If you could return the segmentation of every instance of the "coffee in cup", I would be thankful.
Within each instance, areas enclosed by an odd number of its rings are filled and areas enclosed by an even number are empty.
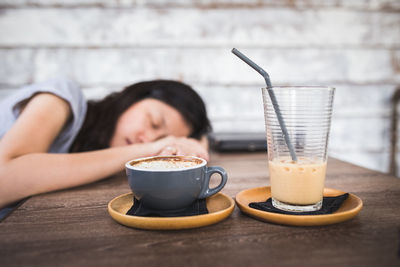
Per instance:
[[[227,173],[222,167],[206,167],[207,162],[203,159],[189,156],[155,156],[146,158],[136,159],[126,163],[126,171],[130,187],[134,195],[145,207],[162,210],[173,210],[188,207],[196,200],[209,197],[220,191],[225,185],[227,181]],[[209,188],[210,178],[213,173],[218,173],[222,178],[220,184],[214,188]]]

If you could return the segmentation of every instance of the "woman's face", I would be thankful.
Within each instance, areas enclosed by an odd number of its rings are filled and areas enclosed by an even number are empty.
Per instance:
[[[166,136],[171,135],[179,137],[182,136],[187,136],[191,133],[191,128],[186,122],[181,114],[177,110],[165,103],[159,100],[149,98],[140,101],[134,104],[123,113],[118,120],[116,126],[113,136],[110,142],[110,146],[114,147],[140,143],[144,143],[151,142]]]

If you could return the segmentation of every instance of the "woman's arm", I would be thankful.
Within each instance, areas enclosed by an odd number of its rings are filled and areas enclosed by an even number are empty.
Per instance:
[[[4,206],[15,201],[31,195],[81,185],[107,177],[124,169],[124,163],[135,158],[160,154],[165,147],[176,147],[182,150],[182,154],[190,154],[208,158],[207,151],[196,141],[186,138],[167,137],[152,143],[138,144],[89,152],[66,154],[51,154],[46,152],[68,120],[71,113],[69,105],[63,99],[51,94],[38,94],[29,101],[13,126],[0,141],[0,207]]]
[[[0,141],[0,207],[12,202],[31,195],[84,184],[106,177],[123,169],[125,161],[140,156],[146,156],[154,152],[151,146],[142,147],[138,145],[85,153],[65,154],[51,154],[47,152],[53,141],[61,131],[70,117],[71,112],[68,103],[55,95],[41,93],[33,97],[26,105],[14,125],[3,137]]]
[[[28,196],[32,195],[85,184],[107,177],[124,169],[124,163],[132,159],[139,157],[149,156],[148,150],[148,145],[136,145],[113,148],[90,152],[67,154],[31,153],[3,162],[0,167],[0,207]]]

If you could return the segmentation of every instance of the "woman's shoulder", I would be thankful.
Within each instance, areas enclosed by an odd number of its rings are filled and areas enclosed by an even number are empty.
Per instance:
[[[63,131],[55,142],[54,146],[58,147],[62,145],[63,149],[51,149],[51,151],[60,151],[64,152],[68,150],[68,146],[76,135],[83,123],[86,114],[87,106],[87,102],[79,85],[70,79],[63,77],[59,77],[45,81],[28,85],[18,89],[0,102],[0,122],[4,127],[0,131],[0,138],[11,128],[21,113],[23,107],[34,97],[42,93],[49,93],[63,100],[69,105],[70,111],[70,119],[63,129]],[[45,101],[57,101],[57,99],[47,97]]]
[[[10,96],[8,100],[12,105],[12,110],[15,116],[19,115],[21,107],[26,101],[30,99],[34,96],[41,93],[50,93],[57,96],[67,102],[70,106],[73,113],[81,113],[86,111],[86,100],[80,87],[77,83],[72,80],[65,77],[59,77],[45,81],[32,84],[25,86],[18,90],[14,95]]]
[[[66,77],[61,76],[56,78],[37,83],[32,84],[21,88],[21,91],[30,94],[36,94],[42,92],[52,93],[64,99],[68,102],[75,100],[79,100],[84,98],[83,92],[78,84],[72,80]]]

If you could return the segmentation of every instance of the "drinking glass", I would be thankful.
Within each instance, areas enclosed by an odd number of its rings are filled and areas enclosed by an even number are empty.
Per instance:
[[[270,176],[272,203],[274,207],[282,210],[300,212],[319,210],[322,206],[323,194],[327,163],[327,151],[335,88],[329,87],[304,87],[282,87],[262,88],[264,110],[268,147],[268,161]],[[290,141],[297,157],[297,162],[292,158],[276,113],[276,109],[280,110],[283,122],[286,126]],[[274,107],[269,96],[268,90],[273,90],[278,107]]]

